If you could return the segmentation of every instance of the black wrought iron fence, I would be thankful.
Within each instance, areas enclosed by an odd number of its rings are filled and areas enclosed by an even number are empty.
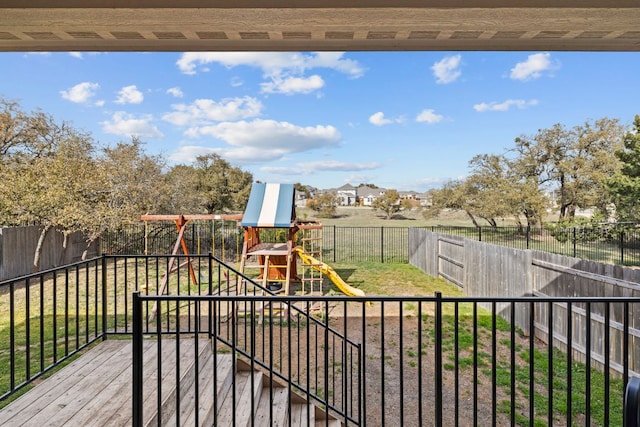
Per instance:
[[[160,255],[171,254],[175,245],[178,233],[174,223],[168,222],[153,222],[134,224],[110,231],[103,235],[101,241],[101,249],[103,254],[125,255]],[[223,260],[233,262],[239,259],[244,237],[242,229],[237,225],[236,221],[199,221],[195,220],[188,223],[185,229],[184,238],[189,254],[202,255],[211,254]]]
[[[461,227],[445,226],[415,227],[436,232],[464,237],[489,243],[521,249],[533,249],[611,264],[640,265],[640,229],[628,224],[620,225],[611,224],[600,227],[540,228],[514,227]],[[321,239],[323,260],[327,262],[342,262],[407,263],[409,259],[408,227],[358,227],[324,226]],[[140,224],[107,233],[101,243],[102,252],[106,254],[170,254],[174,246],[177,234],[175,226],[169,223],[161,224],[155,223],[147,226]],[[235,221],[194,222],[187,225],[185,236],[189,253],[203,255],[209,253],[227,262],[238,262],[241,255],[244,234]]]

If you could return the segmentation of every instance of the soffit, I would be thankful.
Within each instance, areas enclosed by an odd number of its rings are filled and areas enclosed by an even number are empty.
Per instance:
[[[361,51],[374,50],[478,50],[640,51],[640,0],[610,0],[597,2],[589,0],[540,1],[526,0],[409,0],[397,1],[367,0],[298,0],[294,1],[204,0],[59,0],[51,7],[52,0],[0,0],[0,51],[283,51],[332,50]]]

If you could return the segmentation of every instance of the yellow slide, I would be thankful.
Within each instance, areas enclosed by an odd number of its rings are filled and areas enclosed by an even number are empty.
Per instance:
[[[325,275],[347,296],[365,296],[365,293],[361,290],[353,287],[349,285],[336,273],[334,269],[325,263],[320,262],[310,255],[306,253],[302,247],[298,246],[293,248],[293,252],[297,253],[301,260],[306,264]]]

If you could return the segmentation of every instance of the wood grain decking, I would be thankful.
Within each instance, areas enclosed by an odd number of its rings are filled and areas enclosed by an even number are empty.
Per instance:
[[[198,340],[198,357],[194,339],[180,339],[178,352],[175,340],[161,340],[162,361],[158,361],[158,342],[154,340],[144,341],[144,425],[225,426],[250,425],[253,412],[256,426],[288,426],[291,417],[291,426],[340,426],[339,422],[333,419],[327,423],[323,412],[296,396],[289,396],[287,389],[276,384],[270,389],[269,382],[262,373],[248,371],[245,364],[237,362],[237,371],[234,376],[232,354],[219,354],[215,357],[217,408],[213,408],[214,358],[208,340]],[[0,411],[0,426],[130,426],[132,422],[132,395],[131,340],[107,340],[89,350],[79,358],[38,384],[25,394]],[[197,395],[198,411],[196,411],[196,371],[198,380]],[[235,406],[232,391],[235,387]]]

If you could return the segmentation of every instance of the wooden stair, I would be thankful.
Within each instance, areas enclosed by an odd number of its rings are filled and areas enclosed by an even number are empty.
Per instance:
[[[215,355],[217,368],[216,383],[216,407],[214,411],[213,387],[214,375],[214,355],[209,344],[200,349],[197,370],[195,362],[185,370],[180,380],[180,408],[177,408],[176,399],[177,390],[170,391],[163,400],[161,409],[157,411],[153,409],[154,415],[149,416],[149,407],[145,408],[145,426],[158,426],[158,414],[161,414],[161,425],[210,426],[251,426],[252,413],[254,427],[279,427],[324,426],[337,427],[342,425],[340,421],[330,416],[328,422],[325,412],[296,394],[289,392],[286,386],[274,382],[272,387],[268,376],[256,370],[252,371],[247,363],[236,358],[234,373],[233,355],[227,353]],[[195,385],[196,371],[198,371],[198,409],[196,412],[196,389]]]
[[[160,343],[151,339],[143,341],[143,426],[250,426],[253,413],[253,426],[341,426],[340,422],[332,417],[326,418],[325,412],[295,394],[290,394],[286,386],[274,382],[271,388],[268,375],[250,369],[249,365],[227,353],[213,354],[211,343],[206,339],[194,340],[185,338],[178,341],[164,340]],[[89,349],[86,353],[58,371],[0,410],[0,426],[55,425],[97,427],[123,427],[132,425],[132,346],[130,341],[108,340]],[[158,388],[163,399],[158,399]]]

